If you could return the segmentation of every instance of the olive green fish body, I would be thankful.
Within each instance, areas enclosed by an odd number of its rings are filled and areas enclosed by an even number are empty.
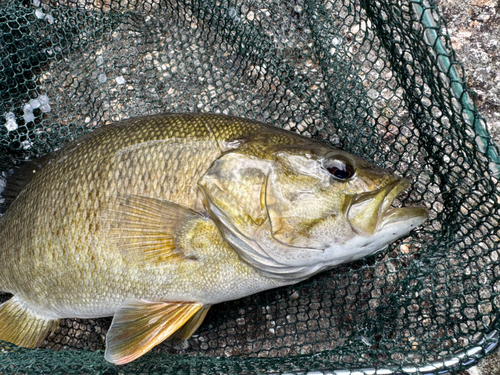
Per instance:
[[[240,261],[232,248],[223,240],[215,226],[210,226],[209,234],[218,242],[206,241],[211,246],[192,249],[192,256],[199,260],[182,262],[158,262],[145,267],[125,257],[106,237],[101,217],[115,205],[116,196],[138,196],[170,202],[204,213],[201,196],[197,183],[216,158],[231,147],[228,143],[255,130],[253,122],[214,116],[171,115],[136,119],[101,129],[90,137],[83,137],[64,149],[34,179],[13,205],[1,222],[0,265],[1,289],[19,296],[57,318],[76,316],[85,317],[109,316],[114,313],[124,299],[128,297],[163,300],[169,297],[175,300],[198,300],[209,304],[240,297],[249,292],[232,292],[242,288],[267,289],[267,285],[259,287],[259,277],[255,270]],[[212,301],[207,300],[208,293],[199,285],[201,281],[211,288]],[[212,278],[197,279],[191,276],[204,274]],[[271,286],[280,284],[272,280]]]
[[[78,139],[57,152],[48,164],[39,171],[0,221],[0,290],[12,293],[14,298],[0,306],[0,339],[31,348],[41,343],[60,318],[115,316],[107,338],[106,359],[119,364],[135,359],[168,337],[188,339],[201,323],[210,305],[302,280],[322,270],[378,251],[425,220],[427,211],[422,208],[390,209],[391,201],[409,185],[403,180],[362,160],[318,142],[250,120],[210,114],[170,114],[135,118],[104,127]]]

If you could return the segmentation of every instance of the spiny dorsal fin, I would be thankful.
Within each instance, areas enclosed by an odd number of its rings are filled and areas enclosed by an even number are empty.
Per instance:
[[[0,192],[1,198],[5,199],[2,209],[4,212],[10,205],[25,188],[35,175],[38,172],[53,159],[53,155],[45,155],[45,156],[31,160],[32,161],[25,162],[13,168],[13,173],[7,177],[6,185],[4,190]]]
[[[33,313],[15,296],[0,306],[0,340],[7,341],[19,346],[30,348],[35,348],[39,346],[48,335],[56,329],[59,323],[59,319],[45,319]]]
[[[190,320],[190,318],[200,310],[203,305],[197,302],[152,302],[141,300],[128,300],[114,316],[114,317],[106,338],[106,347],[105,356],[106,360],[115,364],[124,364],[133,361],[144,354],[163,341]]]
[[[107,240],[131,261],[140,262],[173,261],[186,259],[190,256],[177,246],[176,239],[187,225],[194,220],[204,220],[203,216],[194,211],[173,203],[143,196],[119,196],[103,215],[103,222],[106,232]]]

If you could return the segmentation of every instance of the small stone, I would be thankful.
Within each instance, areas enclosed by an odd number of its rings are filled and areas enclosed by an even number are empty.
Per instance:
[[[332,44],[335,46],[342,44],[342,38],[338,37],[334,37],[332,40]]]
[[[45,16],[45,14],[42,9],[36,9],[35,12],[35,16],[39,19],[43,19]]]
[[[5,126],[9,132],[17,129],[18,127],[14,113],[10,112],[8,112],[5,116],[6,121]]]
[[[26,149],[30,149],[32,146],[32,142],[31,142],[27,140],[26,140],[22,142],[23,148]]]
[[[32,108],[35,109],[40,107],[41,105],[40,101],[36,99],[31,99],[29,103]]]
[[[404,254],[409,254],[410,250],[410,246],[407,244],[402,244],[400,247],[401,252]]]

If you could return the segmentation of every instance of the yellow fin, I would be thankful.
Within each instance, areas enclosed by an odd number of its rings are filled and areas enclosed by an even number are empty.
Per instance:
[[[140,196],[119,196],[105,212],[103,216],[103,223],[106,231],[106,235],[111,244],[129,259],[138,262],[167,261],[183,260],[189,257],[176,245],[176,237],[182,229],[190,221],[204,218],[201,214],[171,202]]]
[[[211,306],[209,305],[203,305],[200,310],[197,311],[180,329],[175,332],[174,337],[184,339],[186,340],[190,338],[203,322]]]
[[[170,302],[166,303],[160,302],[150,302],[142,300],[132,300],[126,302],[114,317],[106,338],[106,344],[105,359],[112,363],[120,365],[133,361],[147,352],[170,336],[189,320],[195,314],[204,306],[200,303],[196,302]]]
[[[59,319],[45,319],[29,311],[19,299],[15,296],[0,306],[0,340],[7,341],[19,346],[30,348],[38,347],[48,335],[56,329],[59,323]]]
[[[187,322],[170,337],[172,343],[174,348],[178,350],[182,350],[186,349],[190,346],[187,341],[194,333],[197,330],[204,320],[211,306],[209,305],[204,305],[201,309],[194,314]]]

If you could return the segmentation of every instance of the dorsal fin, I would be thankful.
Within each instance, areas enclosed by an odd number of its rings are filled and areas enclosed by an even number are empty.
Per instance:
[[[33,178],[37,172],[41,170],[49,161],[53,159],[52,155],[48,154],[48,155],[28,161],[16,166],[12,170],[12,174],[7,175],[5,190],[0,191],[0,196],[5,200],[2,206],[2,211],[6,211],[6,210]]]

